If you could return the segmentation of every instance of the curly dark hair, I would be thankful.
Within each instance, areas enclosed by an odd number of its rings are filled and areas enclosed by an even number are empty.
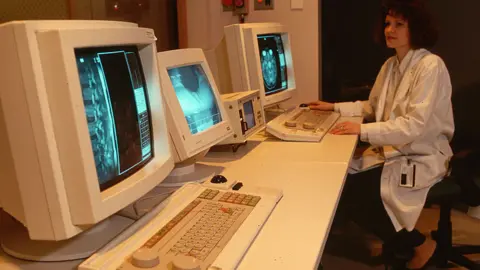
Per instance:
[[[414,49],[424,48],[429,49],[435,45],[438,38],[438,33],[436,28],[434,25],[433,20],[425,5],[424,0],[382,0],[382,15],[376,30],[376,41],[381,44],[385,44],[385,34],[384,36],[385,19],[387,15],[398,16],[402,18],[408,22],[410,37],[410,46]]]

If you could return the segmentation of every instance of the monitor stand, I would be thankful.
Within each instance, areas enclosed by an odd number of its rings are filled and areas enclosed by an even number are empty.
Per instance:
[[[95,252],[112,240],[133,223],[133,220],[123,217],[114,215],[82,233],[68,240],[56,241],[31,240],[27,230],[22,224],[4,212],[0,210],[1,220],[1,244],[4,252],[16,258],[24,260],[42,262],[57,262],[84,259],[89,257]]]
[[[198,164],[197,162],[202,159],[203,159],[210,149],[207,149],[203,151],[184,161],[175,164],[175,167],[168,177],[160,184],[157,186],[162,187],[180,187],[187,183],[196,183],[209,182],[214,175],[220,174],[223,168],[216,166],[211,166],[204,164]],[[218,186],[220,189],[227,185]]]

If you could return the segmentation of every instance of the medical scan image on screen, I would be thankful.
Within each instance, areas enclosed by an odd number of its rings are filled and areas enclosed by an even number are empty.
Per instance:
[[[145,165],[153,156],[153,151],[150,115],[146,85],[137,47],[133,46],[125,47],[93,48],[75,49],[76,60],[81,86],[85,111],[98,178],[101,191],[121,181]]]
[[[174,68],[167,70],[176,94],[190,130],[193,135],[208,129],[213,126],[222,121],[222,118],[220,112],[213,90],[203,69],[200,64],[192,65]]]
[[[254,127],[255,127],[256,122],[255,121],[255,116],[253,106],[251,99],[243,104],[243,108],[245,117],[245,121],[247,125],[247,130],[249,130]]]
[[[285,90],[288,86],[287,81],[287,69],[282,38],[280,34],[266,34],[257,36],[259,49],[260,58],[265,90],[265,94],[268,95]]]

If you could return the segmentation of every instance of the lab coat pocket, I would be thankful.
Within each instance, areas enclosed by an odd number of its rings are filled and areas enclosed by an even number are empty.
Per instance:
[[[401,188],[407,188],[412,189],[416,187],[416,167],[412,160],[405,156],[400,156],[388,160],[385,165],[383,172],[383,177],[387,180],[394,186]]]
[[[442,176],[437,167],[439,157],[431,155],[433,156],[402,156],[391,159],[385,163],[383,174],[384,178],[389,180],[392,185],[402,189],[418,190],[430,187]]]

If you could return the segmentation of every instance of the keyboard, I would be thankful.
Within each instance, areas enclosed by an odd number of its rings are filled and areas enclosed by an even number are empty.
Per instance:
[[[220,190],[205,187],[198,184],[188,184],[172,195],[172,198],[164,202],[152,211],[154,217],[149,220],[140,220],[135,223],[139,229],[134,228],[120,236],[81,264],[79,269],[83,270],[104,269],[133,270],[138,269],[154,269],[158,270],[177,269],[232,269],[236,268],[282,196],[282,191],[254,192],[254,194]],[[185,266],[190,268],[181,268]]]
[[[328,111],[311,110],[308,108],[299,107],[292,110],[277,117],[268,123],[266,129],[269,133],[283,140],[290,141],[307,141],[316,142],[320,141],[323,137],[338,119],[341,115],[339,113]]]

